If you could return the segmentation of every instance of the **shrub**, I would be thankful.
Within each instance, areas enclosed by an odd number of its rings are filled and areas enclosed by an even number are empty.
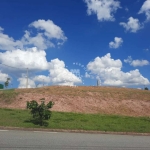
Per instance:
[[[32,110],[30,111],[34,120],[35,123],[36,121],[36,123],[41,125],[42,126],[43,126],[45,122],[43,121],[45,120],[49,120],[51,116],[52,113],[49,109],[53,107],[54,103],[55,102],[50,101],[47,105],[45,104],[44,99],[42,99],[41,104],[39,104],[34,100],[33,100],[29,102],[28,100],[27,105],[27,109],[28,109]]]

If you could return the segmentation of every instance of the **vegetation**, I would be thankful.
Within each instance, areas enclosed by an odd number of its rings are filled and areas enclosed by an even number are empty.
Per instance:
[[[48,120],[49,125],[45,128],[54,129],[58,129],[85,130],[107,131],[124,132],[129,132],[150,133],[150,117],[131,117],[119,116],[111,115],[91,114],[87,114],[71,113],[57,112],[53,112],[53,115],[52,115],[50,120]],[[0,126],[24,127],[27,128],[44,128],[38,124],[33,124],[31,121],[32,119],[29,113],[29,110],[24,110],[4,109],[0,109]]]
[[[148,87],[143,88],[146,90],[148,90]]]
[[[41,103],[42,104],[38,104],[35,100],[33,100],[29,102],[27,102],[27,109],[28,109],[32,110],[29,112],[32,114],[33,118],[32,122],[34,122],[36,124],[40,124],[41,126],[46,125],[48,125],[47,121],[46,123],[45,120],[49,120],[51,116],[51,111],[48,109],[52,108],[52,107],[54,104],[51,100],[46,106],[44,100],[46,99],[40,99],[42,100]]]
[[[10,78],[7,78],[6,82],[4,84],[6,89],[8,87]]]
[[[3,89],[4,88],[3,84],[0,84],[0,89]]]

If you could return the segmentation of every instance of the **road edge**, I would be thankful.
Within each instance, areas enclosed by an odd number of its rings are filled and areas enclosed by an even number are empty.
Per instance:
[[[82,133],[97,134],[106,134],[121,135],[125,135],[140,136],[150,136],[150,133],[143,133],[127,132],[117,132],[105,131],[101,131],[85,130],[73,130],[67,129],[69,130],[65,129],[52,129],[36,128],[31,128],[15,127],[8,127],[0,126],[0,130],[14,130],[29,131],[36,131],[51,132],[59,132],[74,133]]]

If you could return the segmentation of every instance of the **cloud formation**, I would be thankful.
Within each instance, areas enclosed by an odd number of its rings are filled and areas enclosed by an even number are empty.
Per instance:
[[[25,70],[27,68],[31,71],[39,70],[40,71],[48,69],[48,63],[46,59],[46,54],[44,50],[39,50],[35,47],[31,48],[30,48],[26,50],[22,50],[18,49],[12,51],[8,51],[1,53],[0,54],[0,63],[10,66],[9,65],[16,68],[13,68],[14,71],[19,69],[17,68],[21,68],[18,70],[22,71],[20,70]]]
[[[120,8],[120,3],[119,1],[111,0],[84,0],[84,1],[87,5],[87,11],[88,15],[94,14],[98,15],[97,16],[98,21],[113,21],[115,20],[114,15],[114,14],[117,10],[118,9]]]
[[[143,26],[139,21],[138,19],[133,19],[135,18],[131,17],[129,18],[127,23],[123,22],[120,22],[120,25],[124,27],[126,30],[127,31],[135,33],[142,28],[143,28]]]
[[[8,36],[8,35],[3,33],[4,29],[0,27],[0,49],[3,50],[13,50],[17,48],[22,48],[23,46],[22,42],[18,40],[14,40],[13,38]]]
[[[129,57],[123,61],[126,63],[130,63],[129,64],[134,67],[140,66],[141,67],[147,65],[149,65],[149,61],[145,60],[133,60],[131,56],[127,56]]]
[[[143,4],[139,12],[137,13],[140,14],[144,13],[146,16],[146,21],[150,21],[150,0],[146,0]]]
[[[115,37],[114,39],[114,43],[112,40],[109,44],[109,47],[112,48],[116,49],[120,47],[121,46],[123,42],[122,38],[118,37]]]
[[[82,83],[81,79],[80,79],[67,69],[65,67],[65,63],[57,58],[58,59],[54,59],[49,62],[48,62],[46,58],[46,54],[44,50],[39,50],[35,47],[25,50],[21,50],[19,49],[11,51],[7,51],[3,53],[0,53],[0,63],[8,65],[8,66],[3,66],[3,70],[10,72],[14,72],[14,74],[19,72],[20,73],[20,77],[18,78],[19,84],[19,88],[25,88],[26,86],[26,68],[28,68],[29,74],[29,83],[28,81],[29,87],[28,85],[29,88],[37,86],[37,84],[42,86],[43,82],[45,84],[43,85],[48,85],[49,83],[57,85],[74,85],[80,83]],[[35,75],[34,72],[36,71],[49,71],[50,73],[51,74],[47,76],[41,75]],[[1,72],[0,76],[4,76],[4,79],[2,80],[6,80],[7,74],[2,74]],[[8,67],[11,64],[14,68]]]
[[[3,84],[7,79],[8,77],[9,79],[9,75],[2,72],[1,71],[0,69],[0,83]]]
[[[119,86],[123,86],[140,85],[146,85],[150,84],[149,80],[148,79],[143,77],[140,73],[138,69],[129,71],[130,72],[124,72],[121,70],[122,66],[122,64],[121,60],[117,59],[117,60],[112,59],[110,53],[109,53],[102,57],[97,57],[92,61],[88,63],[87,68],[91,73],[97,75],[101,80],[102,85]]]
[[[38,75],[34,77],[33,80],[37,82],[44,83],[50,83],[50,77],[48,76],[42,75]]]
[[[28,85],[27,82],[27,78],[23,77],[19,78],[18,79],[19,83],[18,88],[27,88],[25,87],[30,88],[35,88],[36,87],[35,83],[32,79],[28,78]]]
[[[67,69],[65,67],[65,63],[62,61],[58,59],[54,59],[49,63],[49,67],[50,75],[49,74],[52,83],[58,85],[68,85],[72,86],[79,83],[82,83],[81,79],[76,76],[71,72]]]
[[[58,26],[53,23],[54,22],[50,20],[44,21],[46,20],[39,20],[33,22],[29,25],[30,31],[26,30],[25,33],[21,39],[22,40],[16,40],[6,34],[3,33],[4,29],[0,27],[0,49],[3,50],[10,50],[21,49],[25,49],[31,47],[36,47],[39,49],[45,50],[46,49],[52,47],[63,45],[63,44],[67,39],[67,38],[64,34],[63,30]],[[36,31],[38,32],[35,32]]]

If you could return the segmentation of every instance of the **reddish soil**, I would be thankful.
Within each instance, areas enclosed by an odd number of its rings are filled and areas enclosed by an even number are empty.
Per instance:
[[[52,109],[54,111],[70,112],[89,113],[93,113],[112,114],[128,116],[149,116],[150,118],[150,91],[134,89],[123,88],[107,87],[78,87],[56,86],[52,86],[50,87],[39,88],[33,89],[17,89],[13,92],[18,93],[15,95],[8,99],[6,99],[6,97],[1,96],[3,92],[2,90],[0,93],[0,107],[7,108],[27,109],[26,108],[26,103],[27,101],[36,100],[40,103],[40,99],[45,98],[45,103],[46,103],[50,101],[56,102]]]

